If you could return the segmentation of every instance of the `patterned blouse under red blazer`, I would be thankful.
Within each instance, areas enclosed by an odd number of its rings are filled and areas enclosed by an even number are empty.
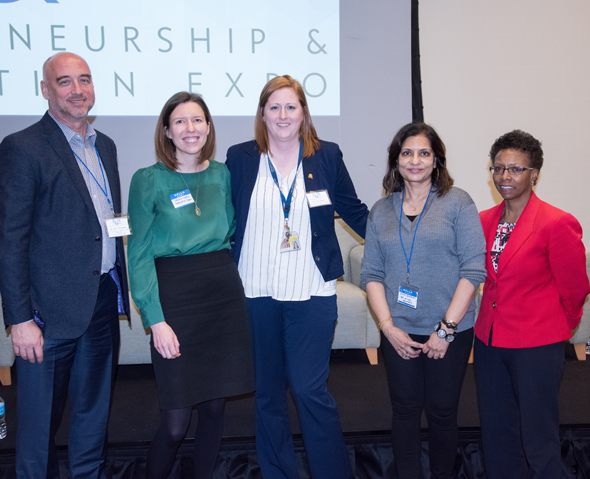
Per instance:
[[[590,292],[590,286],[586,269],[585,249],[582,240],[582,229],[579,223],[573,216],[542,201],[533,192],[531,197],[512,232],[500,256],[496,273],[489,253],[495,238],[504,203],[480,213],[487,246],[486,263],[487,275],[479,314],[475,327],[475,333],[485,344],[489,344],[490,331],[493,324],[492,346],[511,348],[525,348],[551,344],[571,338],[571,330],[577,326],[582,315],[585,298]]]

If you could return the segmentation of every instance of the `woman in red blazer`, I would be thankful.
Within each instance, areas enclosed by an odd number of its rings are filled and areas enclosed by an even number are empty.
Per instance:
[[[497,139],[490,151],[494,184],[504,199],[502,204],[480,213],[487,245],[486,266],[488,272],[479,314],[475,327],[475,368],[484,458],[488,479],[504,478],[559,478],[561,469],[558,395],[564,364],[564,340],[571,338],[571,332],[579,323],[585,298],[590,291],[580,224],[573,216],[542,201],[532,192],[544,160],[540,142],[526,132],[515,130]]]

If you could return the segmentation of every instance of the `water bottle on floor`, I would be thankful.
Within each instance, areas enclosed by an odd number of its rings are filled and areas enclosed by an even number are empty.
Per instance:
[[[6,437],[7,433],[6,419],[5,410],[5,404],[4,400],[0,397],[0,439],[4,439]]]

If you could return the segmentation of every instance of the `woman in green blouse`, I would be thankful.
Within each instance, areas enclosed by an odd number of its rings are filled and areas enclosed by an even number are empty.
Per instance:
[[[193,406],[197,406],[199,419],[195,437],[195,478],[204,479],[212,476],[223,432],[223,414],[226,397],[250,392],[254,389],[250,340],[243,288],[236,266],[229,253],[229,238],[235,228],[234,211],[231,200],[230,176],[226,166],[211,159],[215,143],[215,130],[208,108],[199,95],[181,92],[172,96],[163,108],[156,127],[155,140],[157,164],[136,171],[131,183],[128,210],[133,234],[128,239],[128,256],[131,292],[145,326],[152,329],[151,352],[161,411],[160,423],[148,454],[147,479],[166,478],[173,465],[177,449],[188,429]]]

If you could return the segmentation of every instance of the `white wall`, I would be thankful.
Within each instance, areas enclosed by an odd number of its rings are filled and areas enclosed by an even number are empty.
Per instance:
[[[488,1],[464,0],[421,0],[420,5],[420,43],[425,121],[435,127],[447,146],[449,168],[458,186],[469,192],[480,210],[489,208],[501,201],[486,169],[489,165],[488,151],[497,137],[516,128],[529,132],[543,143],[545,162],[536,191],[540,198],[576,216],[584,228],[586,246],[590,248],[590,210],[589,206],[590,152],[588,141],[590,102],[590,3],[586,0],[498,0]]]

